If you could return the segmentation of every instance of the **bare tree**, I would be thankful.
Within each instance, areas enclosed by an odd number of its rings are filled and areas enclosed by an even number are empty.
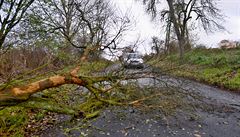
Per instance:
[[[3,49],[4,42],[6,38],[9,33],[21,20],[29,7],[34,1],[35,0],[1,0],[0,3],[0,49]]]
[[[81,59],[83,60],[87,59],[87,56],[92,55],[96,56],[100,54],[102,50],[107,49],[116,48],[119,39],[124,31],[126,31],[130,23],[128,17],[122,17],[116,16],[115,12],[112,9],[112,5],[106,0],[69,0],[50,0],[46,1],[39,1],[35,6],[33,10],[34,14],[41,20],[42,20],[42,24],[45,24],[47,33],[52,32],[60,35],[61,38],[64,43],[64,49],[70,50],[81,51],[83,54]],[[74,49],[70,47],[76,48]]]
[[[75,3],[77,11],[79,11],[79,16],[83,22],[84,25],[88,27],[86,29],[87,33],[83,34],[89,38],[85,40],[85,49],[82,57],[81,60],[85,60],[89,54],[94,54],[98,53],[95,51],[101,51],[105,49],[116,49],[119,41],[118,41],[122,34],[124,32],[128,29],[130,22],[127,16],[121,17],[116,15],[108,1],[96,0],[92,2],[90,1],[82,1],[81,3],[77,2]],[[91,8],[86,8],[86,7],[90,7]]]
[[[168,41],[171,28],[172,26],[173,28],[175,33],[178,41],[179,47],[179,54],[181,61],[183,58],[185,45],[187,44],[189,40],[188,36],[189,36],[188,28],[190,23],[193,22],[198,21],[199,25],[207,32],[211,32],[215,30],[224,30],[224,28],[220,23],[223,17],[223,16],[220,12],[220,10],[216,7],[217,5],[217,1],[215,0],[166,0],[168,7],[168,9],[164,10],[162,10],[161,14],[162,18],[166,18],[167,27],[167,33],[166,38]],[[147,10],[152,13],[153,17],[157,17],[157,0],[144,0],[143,3],[148,4],[147,9]]]
[[[163,52],[167,51],[166,47],[163,46],[164,41],[159,39],[159,38],[155,36],[153,37],[152,38],[152,46],[153,44],[152,48],[156,53],[156,55],[158,55],[162,52]]]
[[[81,23],[82,23],[78,17],[77,19],[77,12],[74,5],[74,0],[42,0],[44,1],[40,1],[36,2],[36,3],[32,9],[30,15],[31,13],[33,17],[37,17],[45,28],[45,32],[49,34],[50,33],[57,35],[61,36],[60,37],[59,41],[62,41],[62,47],[66,49],[64,50],[69,50],[69,46],[72,45],[72,41],[77,35],[80,31],[81,27]],[[37,25],[39,24],[35,24],[33,25]]]

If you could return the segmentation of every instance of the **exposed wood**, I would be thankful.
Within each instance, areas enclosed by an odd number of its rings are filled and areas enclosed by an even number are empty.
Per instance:
[[[60,86],[66,84],[75,84],[83,86],[87,83],[83,80],[77,77],[77,72],[79,69],[79,67],[76,67],[75,69],[68,74],[64,75],[57,75],[50,77],[49,78],[37,81],[23,86],[20,86],[9,88],[4,89],[0,91],[0,106],[3,105],[11,104],[11,102],[15,101],[23,101],[28,99],[29,97],[30,96],[35,93],[47,89]]]

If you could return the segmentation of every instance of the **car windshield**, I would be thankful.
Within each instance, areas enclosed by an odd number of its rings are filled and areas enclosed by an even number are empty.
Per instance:
[[[141,58],[139,54],[129,54],[128,58]]]

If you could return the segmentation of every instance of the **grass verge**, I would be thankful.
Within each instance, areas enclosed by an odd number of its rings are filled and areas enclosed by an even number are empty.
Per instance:
[[[185,54],[183,63],[180,66],[177,54],[173,54],[163,58],[155,57],[148,63],[158,68],[167,73],[177,76],[184,77],[207,83],[211,85],[217,86],[221,88],[227,89],[232,91],[240,93],[240,49],[232,49],[228,50],[218,49],[193,49]]]

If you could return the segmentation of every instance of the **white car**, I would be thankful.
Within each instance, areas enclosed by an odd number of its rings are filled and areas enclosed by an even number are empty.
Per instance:
[[[125,68],[142,68],[144,67],[143,63],[143,59],[142,59],[141,55],[140,55],[137,53],[125,53],[123,56],[123,64]]]

